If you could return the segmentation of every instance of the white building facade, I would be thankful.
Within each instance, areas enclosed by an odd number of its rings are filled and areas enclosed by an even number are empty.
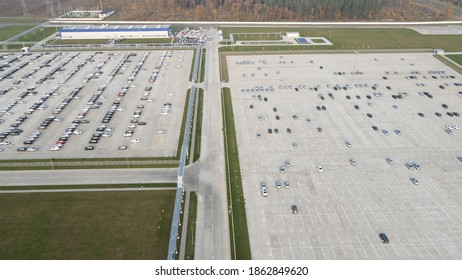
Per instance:
[[[142,25],[136,26],[111,26],[106,25],[98,27],[94,26],[81,27],[79,26],[67,27],[60,30],[60,39],[113,39],[136,38],[169,38],[172,34],[170,25],[154,26]]]

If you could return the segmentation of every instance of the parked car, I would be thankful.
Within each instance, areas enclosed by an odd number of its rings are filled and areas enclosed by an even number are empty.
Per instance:
[[[380,233],[379,236],[383,243],[389,243],[389,240],[386,234],[384,233]]]

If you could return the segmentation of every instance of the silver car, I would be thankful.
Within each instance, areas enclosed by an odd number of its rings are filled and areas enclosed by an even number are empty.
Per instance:
[[[394,164],[394,163],[393,159],[387,157],[387,158],[384,159],[390,164]]]

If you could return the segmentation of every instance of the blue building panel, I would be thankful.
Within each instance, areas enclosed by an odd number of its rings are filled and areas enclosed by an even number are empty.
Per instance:
[[[170,28],[110,28],[104,29],[106,28],[96,29],[71,29],[67,29],[63,28],[62,30],[61,28],[61,32],[139,32],[144,31],[142,32],[153,31],[166,31],[170,32]]]

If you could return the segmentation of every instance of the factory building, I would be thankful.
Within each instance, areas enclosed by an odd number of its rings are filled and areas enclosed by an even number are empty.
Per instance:
[[[156,26],[144,25],[112,25],[114,26],[106,25],[100,26],[84,26],[86,27],[78,26],[66,27],[60,30],[60,39],[111,39],[134,38],[166,38],[171,37],[172,33],[170,25],[160,25]]]

